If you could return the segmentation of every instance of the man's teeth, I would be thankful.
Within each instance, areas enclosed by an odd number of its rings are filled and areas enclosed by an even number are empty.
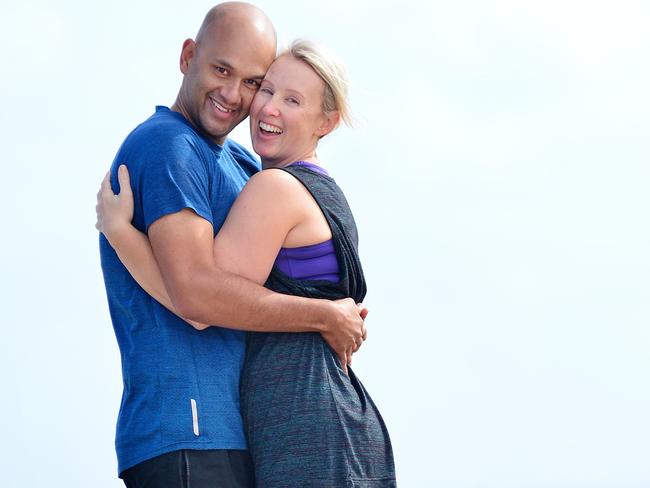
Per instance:
[[[283,132],[280,128],[260,121],[259,125],[261,129],[267,132],[271,132],[275,133],[280,134]]]
[[[219,111],[227,113],[233,112],[233,110],[228,109],[224,107],[214,100],[214,99],[210,99],[214,107],[218,109]]]

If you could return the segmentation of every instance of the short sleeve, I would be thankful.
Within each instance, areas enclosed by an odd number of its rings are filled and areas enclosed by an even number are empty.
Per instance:
[[[246,173],[249,177],[261,170],[260,162],[248,151],[241,145],[227,138],[226,144],[230,152],[239,165]]]
[[[209,195],[209,176],[205,160],[201,156],[199,148],[185,137],[181,135],[174,138],[174,142],[153,152],[157,155],[155,160],[148,160],[142,169],[141,188],[142,210],[145,229],[161,217],[178,212],[186,208],[193,210],[196,214],[213,224]]]
[[[186,208],[192,210],[198,215],[213,224],[213,218],[209,196],[209,175],[206,161],[202,154],[201,148],[185,132],[166,138],[152,138],[148,144],[140,145],[137,156],[128,164],[136,203],[141,213],[139,221],[147,232],[150,225],[161,217],[178,212]]]

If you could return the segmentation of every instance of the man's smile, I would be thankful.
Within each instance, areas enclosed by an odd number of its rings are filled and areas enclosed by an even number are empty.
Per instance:
[[[221,112],[226,113],[231,113],[235,111],[234,109],[229,109],[225,107],[218,102],[214,99],[214,98],[210,97],[209,98],[212,104],[215,108]]]

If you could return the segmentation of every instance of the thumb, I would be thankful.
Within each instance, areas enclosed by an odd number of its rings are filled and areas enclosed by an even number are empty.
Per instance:
[[[105,191],[108,189],[111,189],[110,176],[110,171],[107,171],[101,183],[100,188],[100,194],[102,190]],[[99,193],[98,196],[99,198]]]
[[[108,171],[103,179],[101,184],[100,189],[97,195],[97,201],[99,202],[102,198],[107,198],[114,195],[111,184],[110,177],[110,171]]]
[[[130,177],[126,165],[123,164],[118,167],[118,179],[120,187],[120,194],[128,195],[132,194],[130,183]]]

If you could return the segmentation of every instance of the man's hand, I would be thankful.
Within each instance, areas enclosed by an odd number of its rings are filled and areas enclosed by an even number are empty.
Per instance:
[[[352,354],[358,350],[367,336],[367,330],[364,324],[364,320],[368,313],[368,310],[360,304],[356,304],[351,298],[347,298],[330,302],[334,307],[334,313],[329,323],[326,324],[326,330],[321,333],[324,339],[337,355],[346,374],[347,374],[347,365],[352,363]]]

